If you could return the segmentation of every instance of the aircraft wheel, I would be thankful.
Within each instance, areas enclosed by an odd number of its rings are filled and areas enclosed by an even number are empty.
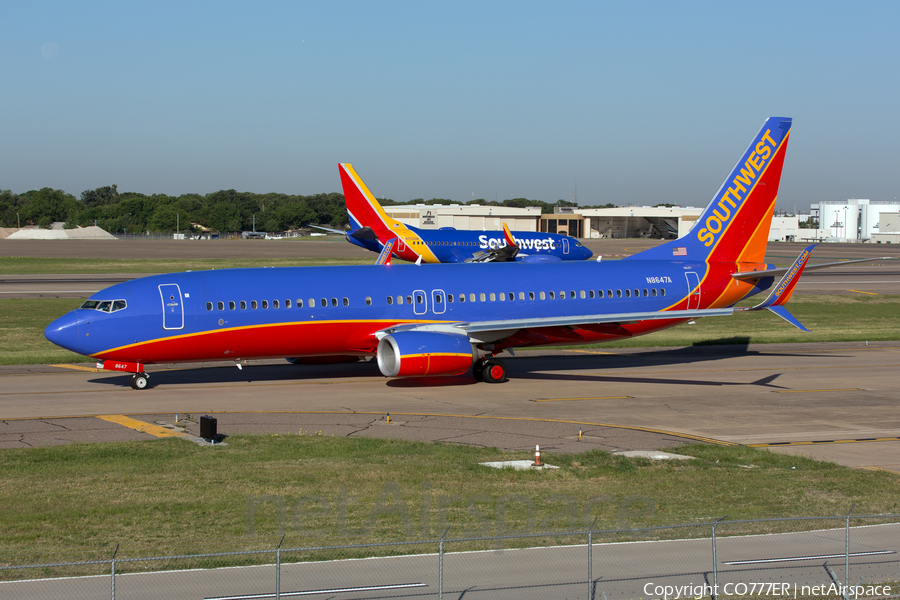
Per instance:
[[[144,389],[148,387],[148,376],[143,373],[133,374],[131,381],[131,387],[136,390]]]
[[[472,373],[475,380],[479,382],[484,382],[484,375],[485,361],[478,361],[473,365],[473,369]]]
[[[483,369],[483,380],[488,383],[499,383],[506,380],[507,368],[504,362],[498,359],[492,359],[485,362]]]

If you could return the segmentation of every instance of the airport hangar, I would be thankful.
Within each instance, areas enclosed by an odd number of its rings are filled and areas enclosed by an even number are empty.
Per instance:
[[[405,224],[424,229],[451,228],[490,231],[500,231],[504,222],[513,231],[560,233],[578,238],[598,239],[603,238],[623,239],[632,238],[671,239],[684,236],[696,222],[703,209],[691,207],[628,207],[600,208],[556,207],[554,214],[541,214],[540,207],[515,207],[450,204],[383,206],[389,216]],[[771,224],[769,241],[798,241],[798,217],[783,217],[775,216]]]

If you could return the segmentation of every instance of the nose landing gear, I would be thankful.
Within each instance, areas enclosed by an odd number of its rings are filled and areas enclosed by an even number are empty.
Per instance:
[[[131,382],[131,387],[136,390],[141,390],[147,388],[149,384],[148,375],[144,373],[137,373],[132,375]]]

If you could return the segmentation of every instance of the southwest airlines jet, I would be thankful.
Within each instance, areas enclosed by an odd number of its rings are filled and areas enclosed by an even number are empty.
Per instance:
[[[321,227],[319,228],[345,235],[351,243],[375,252],[381,252],[388,241],[396,240],[392,255],[413,262],[442,263],[469,262],[498,262],[516,260],[527,262],[556,262],[562,260],[584,260],[592,257],[592,252],[574,238],[553,233],[510,231],[504,226],[504,231],[492,231],[458,230],[449,226],[434,230],[422,229],[407,225],[388,216],[350,164],[340,164],[339,168],[351,229],[347,232]]]
[[[515,261],[444,265],[438,269],[415,265],[389,265],[389,257],[402,235],[388,241],[376,266],[352,266],[228,269],[149,276],[115,285],[93,295],[81,307],[55,320],[44,333],[52,343],[96,359],[100,369],[132,373],[132,388],[147,387],[146,364],[201,361],[235,361],[281,357],[297,362],[354,360],[374,355],[384,376],[456,376],[470,371],[477,380],[494,383],[506,379],[506,365],[495,356],[510,349],[558,344],[595,343],[646,334],[701,317],[730,315],[739,311],[767,309],[803,329],[782,305],[788,300],[810,255],[811,246],[787,269],[777,269],[763,262],[791,126],[791,118],[768,118],[688,235],[615,262],[569,261],[546,264]],[[736,302],[768,289],[783,275],[766,300],[750,308],[735,308]],[[347,164],[338,167],[344,181],[366,193]],[[421,251],[432,250],[423,241]]]

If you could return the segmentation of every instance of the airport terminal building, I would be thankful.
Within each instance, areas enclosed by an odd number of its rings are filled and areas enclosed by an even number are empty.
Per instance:
[[[559,233],[578,238],[636,238],[673,239],[684,236],[695,224],[703,209],[692,207],[624,207],[585,209],[574,207],[557,207],[554,214],[542,214],[539,207],[520,208],[500,206],[422,204],[386,206],[382,207],[389,216],[408,225],[424,229],[438,229],[442,227],[494,231],[500,230],[504,222],[514,231]],[[775,216],[770,231],[769,241],[799,241],[798,217],[779,217]]]

